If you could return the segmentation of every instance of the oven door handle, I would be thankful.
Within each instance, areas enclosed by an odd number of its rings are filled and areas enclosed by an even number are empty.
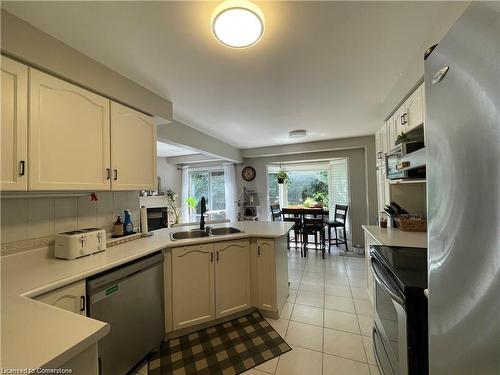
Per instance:
[[[379,273],[374,265],[374,261],[373,257],[371,258],[370,259],[370,266],[374,277],[377,283],[382,286],[385,291],[389,294],[392,300],[393,300],[403,307],[404,307],[404,302],[403,298],[395,293],[383,279],[383,278]]]

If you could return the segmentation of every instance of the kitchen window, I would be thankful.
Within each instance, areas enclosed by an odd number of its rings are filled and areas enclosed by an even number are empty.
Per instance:
[[[226,207],[225,194],[225,184],[224,171],[219,169],[213,169],[209,170],[195,170],[189,172],[189,196],[195,199],[197,203],[195,208],[190,210],[189,215],[190,221],[199,221],[201,209],[200,202],[202,197],[205,197],[207,206],[207,214],[210,220],[214,220],[225,219],[225,211]]]
[[[303,205],[309,202],[323,199],[324,207],[329,209],[330,214],[330,218],[333,219],[335,205],[337,204],[350,206],[349,171],[347,158],[340,158],[327,161],[310,163],[311,162],[278,164],[270,164],[267,166],[268,176],[268,197],[269,205],[278,204],[282,207],[286,207],[292,205]],[[287,171],[289,178],[289,184],[277,184],[276,175],[280,169]],[[346,226],[346,230],[349,236],[350,230],[349,210]]]

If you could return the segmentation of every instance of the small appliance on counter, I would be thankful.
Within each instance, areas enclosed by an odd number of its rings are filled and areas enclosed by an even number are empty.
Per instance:
[[[60,233],[55,236],[55,247],[54,254],[56,258],[67,259],[74,259],[106,250],[106,233],[104,229],[92,228],[84,229]]]

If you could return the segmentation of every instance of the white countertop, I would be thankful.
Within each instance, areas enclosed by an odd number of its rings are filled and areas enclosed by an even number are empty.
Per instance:
[[[48,249],[41,249],[3,256],[1,260],[1,286],[2,290],[1,301],[2,324],[1,341],[1,368],[25,368],[58,367],[83,350],[110,332],[108,324],[39,302],[30,298],[57,288],[88,277],[162,249],[194,244],[255,237],[276,238],[286,235],[294,223],[286,222],[238,222],[218,225],[213,227],[233,226],[244,232],[221,236],[188,239],[172,241],[169,235],[173,232],[187,230],[181,227],[155,231],[153,236],[143,238],[110,248],[104,252],[74,260],[63,260],[50,257]]]
[[[378,226],[367,225],[363,225],[363,230],[376,240],[379,244],[389,246],[406,247],[427,248],[427,232],[409,232],[394,228],[382,228]]]

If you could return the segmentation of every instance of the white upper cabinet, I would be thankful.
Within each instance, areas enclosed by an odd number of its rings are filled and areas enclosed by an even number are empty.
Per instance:
[[[386,123],[387,131],[387,151],[389,151],[395,146],[395,142],[397,135],[396,123],[395,119],[395,115],[392,116],[392,117],[388,119]]]
[[[406,113],[404,125],[405,125],[406,131],[408,131],[424,123],[424,118],[423,93],[423,83],[412,93],[405,103],[405,113]]]
[[[30,111],[29,134],[29,190],[110,190],[109,170],[110,166],[110,131],[109,100],[82,88],[34,69],[30,69]]]
[[[153,118],[142,113],[112,101],[111,106],[111,149],[112,185],[112,190],[130,190],[155,189],[157,181],[156,164],[156,127]]]
[[[28,118],[27,108],[28,86],[28,67],[10,59],[2,56],[1,60],[1,134],[0,138],[1,142],[1,190],[27,190],[27,122]]]

